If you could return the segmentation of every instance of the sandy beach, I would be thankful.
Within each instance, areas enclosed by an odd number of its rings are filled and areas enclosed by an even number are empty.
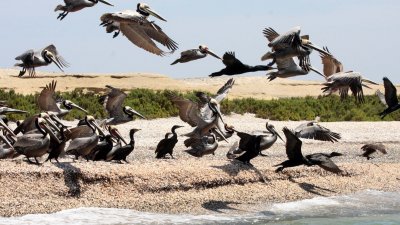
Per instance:
[[[1,161],[0,178],[2,188],[0,216],[13,216],[34,213],[48,213],[78,207],[101,207],[126,208],[149,212],[174,213],[217,213],[221,212],[240,213],[255,211],[258,205],[279,202],[285,202],[321,196],[334,196],[369,189],[387,191],[400,191],[400,165],[399,160],[400,152],[398,147],[400,135],[397,131],[400,122],[337,122],[320,124],[342,135],[340,143],[330,143],[307,140],[303,140],[303,154],[337,151],[346,155],[333,160],[346,172],[342,175],[333,174],[316,167],[304,167],[290,168],[279,174],[275,173],[273,165],[286,159],[284,143],[278,140],[273,147],[266,151],[267,157],[258,157],[252,161],[254,168],[226,159],[225,155],[231,145],[238,140],[236,136],[232,137],[229,143],[222,143],[214,156],[210,155],[202,158],[193,158],[184,152],[183,137],[179,141],[174,152],[175,159],[155,160],[154,149],[158,142],[170,128],[174,124],[186,125],[177,118],[152,120],[137,120],[118,127],[127,140],[128,130],[134,127],[142,129],[136,136],[136,149],[129,158],[130,164],[79,161],[75,162],[67,158],[62,159],[60,164],[47,162],[40,166],[27,164],[22,158]],[[250,114],[226,116],[226,122],[234,125],[238,130],[247,132],[265,129],[265,120],[257,118]],[[361,152],[360,147],[371,140],[383,142],[388,148],[388,154],[369,161],[358,156]],[[282,121],[270,121],[283,137],[282,127],[294,128],[302,122]],[[189,132],[191,128],[186,126],[177,132],[183,134]],[[72,126],[75,122],[67,122]]]
[[[28,77],[18,78],[19,71],[15,69],[0,69],[0,89],[15,90],[17,93],[30,94],[41,91],[44,86],[54,80],[58,81],[57,86],[57,91],[71,91],[77,88],[97,92],[105,90],[105,85],[111,85],[115,87],[127,90],[135,88],[147,88],[157,90],[162,90],[166,89],[184,91],[200,90],[215,93],[231,76],[225,76],[214,78],[207,78],[174,79],[165,75],[141,73],[119,74],[67,74],[59,73],[37,72],[37,77],[33,79]],[[265,75],[262,73],[255,76],[233,76],[235,79],[235,85],[229,95],[229,98],[243,98],[250,97],[258,99],[268,99],[290,97],[317,96],[322,94],[321,90],[323,79],[316,81],[310,81],[286,79],[277,79],[271,82],[268,81]],[[371,89],[365,89],[365,94],[368,95],[374,94],[377,89],[384,90],[383,85],[371,85]],[[380,79],[376,83],[383,83]]]

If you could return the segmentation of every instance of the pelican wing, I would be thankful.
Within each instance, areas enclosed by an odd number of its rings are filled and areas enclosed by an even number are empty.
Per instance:
[[[106,13],[101,16],[100,19],[103,22],[110,21],[122,23],[142,23],[146,21],[146,18],[141,15],[135,11],[131,10],[126,10],[122,11],[113,13]]]
[[[318,140],[325,141],[337,142],[341,138],[340,134],[330,131],[330,130],[315,123],[309,123],[305,126],[301,125],[295,129],[295,133],[297,137],[301,138],[312,139]]]
[[[87,137],[89,137],[93,135],[93,131],[90,127],[86,125],[82,125],[82,126],[75,127],[70,129],[66,132],[65,133],[66,140],[70,140],[78,138]]]
[[[192,101],[170,93],[169,95],[169,99],[178,107],[179,111],[179,115],[182,121],[186,122],[192,126],[192,127],[196,127],[198,124],[200,120],[200,111],[198,103],[196,103]]]
[[[43,49],[42,52],[45,50],[49,51],[50,52],[55,56],[55,60],[58,62],[61,67],[69,67],[69,63],[60,55],[56,48],[53,44],[52,44],[48,46]]]
[[[375,143],[377,144],[366,144],[360,148],[365,152],[375,151],[379,151],[384,154],[387,154],[386,148],[383,144],[379,143]]]
[[[283,44],[287,44],[293,46],[299,45],[301,44],[300,33],[300,27],[298,26],[293,28],[287,32],[274,38],[274,40],[269,43],[269,46],[272,47],[279,46],[277,45]]]
[[[387,77],[384,77],[383,79],[384,83],[385,93],[385,100],[388,106],[390,107],[394,106],[398,104],[397,91],[396,87],[393,84]]]
[[[111,89],[111,90],[107,95],[100,97],[100,104],[101,102],[108,113],[110,118],[113,118],[122,117],[124,113],[122,109],[123,107],[122,105],[127,95],[119,89],[113,87],[109,85],[106,85],[107,88]]]
[[[214,99],[219,103],[223,100],[224,100],[227,95],[232,88],[235,82],[233,78],[230,78],[218,91],[216,96],[214,96]]]
[[[223,60],[222,60],[225,66],[227,67],[237,65],[243,65],[243,63],[235,57],[235,52],[226,52],[223,56]]]
[[[34,50],[30,49],[31,50],[28,50],[15,58],[15,60],[19,60],[24,61],[28,59],[30,59],[30,61],[33,61],[34,54],[35,54]]]
[[[142,24],[140,24],[144,30],[147,35],[152,39],[167,47],[169,50],[174,51],[178,49],[178,44],[170,38],[164,33],[160,27],[153,22],[146,22]]]
[[[284,126],[283,131],[286,137],[286,153],[289,160],[298,160],[299,158],[303,158],[303,156],[301,150],[302,142],[291,130]]]
[[[294,61],[295,60],[291,57],[287,58],[278,58],[276,59],[276,63],[278,70],[287,70],[285,69],[291,70],[295,70],[298,66],[298,64]]]
[[[331,75],[336,73],[343,72],[343,66],[341,62],[336,59],[333,55],[330,55],[320,52],[320,56],[322,61],[323,67],[323,72],[326,77],[331,76]],[[329,53],[330,53],[328,48],[326,47],[322,48]]]
[[[309,155],[306,156],[306,158],[313,164],[317,165],[323,169],[329,171],[329,172],[338,173],[342,172],[342,170],[327,156],[323,154],[317,153]]]
[[[53,80],[52,82],[46,85],[46,86],[41,92],[38,98],[38,105],[40,110],[42,111],[46,111],[59,112],[60,110],[56,103],[55,92],[57,82]]]
[[[121,31],[132,43],[141,48],[151,53],[161,56],[165,55],[165,52],[158,48],[157,46],[148,35],[143,28],[143,27],[138,24],[133,23],[129,24],[123,22],[120,26]]]
[[[270,42],[274,41],[278,36],[279,38],[279,33],[276,32],[273,28],[269,27],[267,29],[266,27],[263,31],[264,36],[268,39],[269,43]]]

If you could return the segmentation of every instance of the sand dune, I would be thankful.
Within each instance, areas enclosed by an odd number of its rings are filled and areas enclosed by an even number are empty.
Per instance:
[[[111,85],[122,89],[145,88],[159,90],[168,89],[184,91],[199,90],[215,92],[231,77],[225,76],[217,78],[205,78],[173,79],[165,75],[146,73],[112,74],[70,74],[42,72],[38,71],[36,79],[27,77],[22,78],[18,78],[19,71],[15,69],[0,69],[0,89],[14,89],[17,93],[30,94],[40,91],[45,85],[53,80],[58,80],[57,90],[62,92],[67,91],[71,91],[77,88],[85,88],[89,90],[95,90],[102,89],[107,85]],[[236,83],[232,91],[229,96],[231,98],[240,98],[251,97],[259,99],[267,99],[287,97],[317,96],[321,94],[321,89],[323,80],[315,81],[304,81],[288,79],[277,79],[269,83],[264,75],[258,76],[235,76]],[[365,89],[365,95],[373,94],[378,88],[384,91],[383,86],[371,85],[372,89]]]

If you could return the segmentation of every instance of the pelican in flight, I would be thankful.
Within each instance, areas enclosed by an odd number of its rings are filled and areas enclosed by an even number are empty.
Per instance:
[[[104,0],[64,0],[65,5],[57,5],[57,6],[54,11],[57,12],[57,11],[61,11],[63,12],[58,15],[57,19],[63,20],[68,14],[70,12],[75,12],[83,9],[88,7],[92,7],[96,5],[99,2],[110,6],[114,6],[112,4]]]
[[[285,127],[284,126],[283,131],[287,139],[286,144],[286,152],[288,160],[273,166],[280,166],[276,170],[276,172],[281,172],[285,168],[290,167],[294,167],[302,165],[310,166],[317,165],[323,169],[335,173],[341,173],[342,171],[330,158],[337,156],[341,156],[341,153],[333,152],[330,154],[320,153],[316,153],[304,156],[301,151],[302,145],[302,141],[296,136],[294,132]]]
[[[316,117],[315,121],[310,121],[302,124],[295,128],[294,132],[295,134],[298,138],[313,139],[323,141],[329,141],[333,143],[338,141],[341,137],[339,133],[336,133],[329,130],[329,129],[322,126],[318,124],[320,117]]]
[[[375,158],[371,156],[376,155],[379,153],[383,154],[387,154],[386,147],[381,143],[369,143],[371,144],[366,144],[361,147],[361,149],[363,152],[363,154],[359,156],[366,157],[367,159],[368,160]]]
[[[170,38],[162,30],[154,21],[149,22],[148,17],[151,15],[163,21],[167,21],[153,10],[145,3],[137,3],[137,11],[129,10],[122,11],[120,12],[103,14],[100,19],[102,21],[101,25],[108,27],[107,26],[116,22],[119,23],[119,28],[122,33],[134,44],[143,49],[151,53],[155,54],[159,56],[163,56],[169,53],[162,50],[156,45],[154,41],[155,41],[163,45],[173,53],[178,48],[178,44]]]
[[[16,63],[15,66],[22,67],[22,69],[19,74],[19,77],[23,76],[28,70],[29,76],[34,77],[36,76],[35,69],[37,67],[46,66],[53,63],[63,72],[63,68],[69,66],[69,64],[58,52],[54,45],[50,45],[38,51],[29,50],[20,55],[15,58],[15,60],[19,60],[23,62],[19,63]]]
[[[113,87],[109,85],[105,86],[111,90],[107,95],[101,96],[99,100],[109,114],[109,119],[106,120],[106,124],[109,125],[116,125],[128,122],[133,120],[135,115],[143,119],[147,119],[145,117],[133,109],[129,106],[122,106],[123,103],[127,95],[119,89]]]
[[[52,80],[52,82],[46,85],[46,86],[41,92],[38,98],[38,104],[40,111],[50,112],[54,112],[57,117],[61,118],[65,116],[67,114],[74,108],[84,112],[87,114],[88,113],[86,110],[72,102],[68,100],[57,101],[56,99],[56,95],[55,88],[56,90],[57,81]],[[60,108],[62,104],[66,108],[64,109]]]
[[[390,80],[386,77],[383,78],[384,84],[385,92],[384,96],[378,89],[376,93],[377,94],[381,102],[387,107],[384,111],[379,114],[380,115],[382,119],[387,115],[399,109],[400,109],[400,106],[397,95],[397,90],[396,88]]]
[[[323,85],[325,86],[320,90],[323,90],[323,93],[329,95],[337,91],[339,91],[340,96],[342,100],[347,98],[349,89],[350,89],[355,98],[357,103],[362,103],[365,101],[364,98],[363,87],[371,88],[364,84],[367,83],[377,85],[379,85],[374,82],[363,77],[361,73],[352,71],[344,72],[342,63],[329,53],[327,46],[323,48],[330,54],[321,53],[320,56],[322,60],[324,76],[325,76],[326,81]]]
[[[206,45],[200,45],[198,49],[192,49],[181,52],[181,54],[180,58],[174,61],[171,65],[174,65],[178,63],[184,63],[199,59],[204,58],[208,55],[210,55],[218,59],[222,59],[208,48]]]
[[[212,77],[224,75],[236,75],[246,73],[248,72],[265,71],[272,69],[272,67],[264,65],[250,66],[246,64],[244,64],[239,60],[235,57],[235,53],[233,52],[226,52],[223,56],[222,62],[226,67],[218,72],[215,72],[208,76]]]

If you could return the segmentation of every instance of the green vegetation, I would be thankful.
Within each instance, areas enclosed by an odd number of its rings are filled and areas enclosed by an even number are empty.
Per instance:
[[[259,100],[250,98],[242,99],[227,100],[223,101],[221,108],[224,114],[229,114],[233,112],[240,114],[247,113],[254,113],[257,117],[266,118],[273,120],[313,120],[318,114],[322,121],[380,121],[379,113],[385,108],[376,96],[365,96],[366,104],[356,105],[353,96],[341,102],[338,96],[320,97],[316,98],[312,97],[298,98],[288,98],[272,100]],[[150,119],[177,116],[178,112],[177,108],[168,100],[167,95],[168,91],[157,91],[146,89],[136,89],[129,92],[124,104],[130,106]],[[58,93],[58,97],[70,100],[86,109],[93,115],[98,118],[105,118],[107,115],[103,107],[98,101],[98,94],[91,92],[86,93],[81,90],[64,93]],[[31,114],[38,113],[38,108],[36,104],[37,95],[24,95],[18,94],[13,91],[6,91],[0,90],[0,100],[7,100],[10,107],[25,110]],[[70,120],[77,118],[84,118],[84,113],[74,110],[64,118]],[[393,120],[400,121],[400,111],[387,115],[384,120],[389,121]],[[178,93],[189,99],[195,100],[194,91],[188,93]],[[24,115],[12,115],[10,119],[23,119]]]

